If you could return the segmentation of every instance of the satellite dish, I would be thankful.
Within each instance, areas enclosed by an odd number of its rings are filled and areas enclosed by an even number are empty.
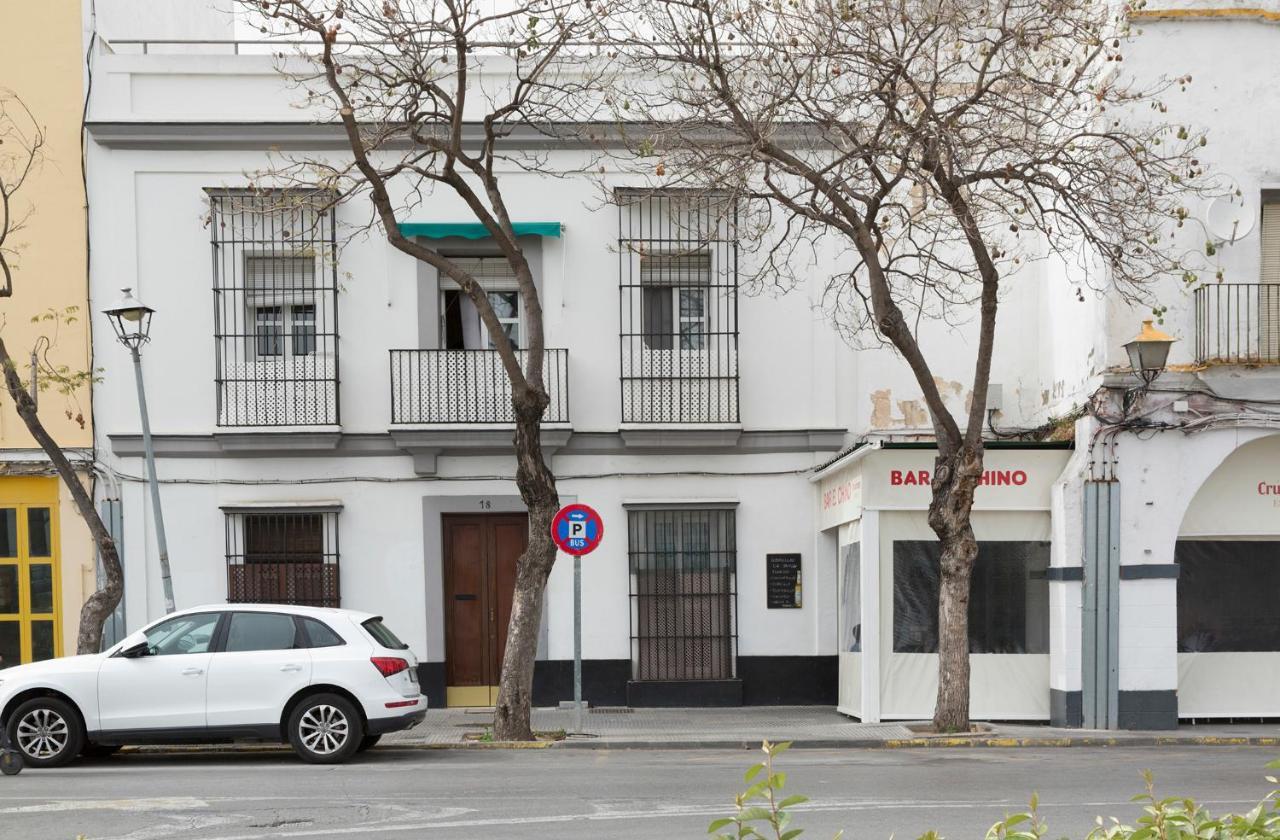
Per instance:
[[[1205,222],[1207,230],[1217,239],[1219,244],[1232,244],[1247,236],[1256,224],[1256,208],[1242,195],[1233,194],[1227,197],[1211,199],[1205,211]]]

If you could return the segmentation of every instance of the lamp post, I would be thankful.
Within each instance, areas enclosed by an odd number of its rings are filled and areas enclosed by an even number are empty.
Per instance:
[[[130,350],[134,367],[143,438],[145,460],[155,523],[157,543],[165,603],[166,613],[173,613],[175,605],[161,503],[140,358],[140,347],[149,340],[150,323],[154,311],[133,296],[130,288],[124,288],[121,300],[103,312],[109,317],[118,340]]]
[[[1151,320],[1144,320],[1142,328],[1138,336],[1124,345],[1134,372],[1147,387],[1165,370],[1168,357],[1174,338],[1155,328]]]

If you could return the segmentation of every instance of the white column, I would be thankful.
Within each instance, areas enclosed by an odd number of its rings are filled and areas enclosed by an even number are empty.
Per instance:
[[[861,522],[860,563],[861,569],[862,661],[862,722],[880,722],[881,699],[880,668],[881,620],[879,607],[881,598],[879,511],[863,509]]]

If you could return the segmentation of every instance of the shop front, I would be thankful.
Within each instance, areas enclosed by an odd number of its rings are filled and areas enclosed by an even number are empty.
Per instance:
[[[820,529],[837,537],[839,711],[864,721],[931,718],[937,689],[939,546],[926,518],[936,449],[930,443],[866,444],[817,472]],[[971,663],[971,714],[975,719],[1046,720],[1050,717],[1049,670],[1050,487],[1061,473],[1070,454],[1065,444],[994,445],[987,450],[983,480],[976,494],[972,523],[980,547],[972,578],[969,612]]]

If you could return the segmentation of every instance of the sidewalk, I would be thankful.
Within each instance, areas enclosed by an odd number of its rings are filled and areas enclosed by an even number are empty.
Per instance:
[[[772,741],[792,741],[795,746],[881,748],[962,746],[1010,747],[1025,746],[1144,746],[1164,744],[1231,745],[1249,744],[1280,746],[1280,724],[1183,726],[1174,731],[1148,732],[1080,730],[1021,724],[989,724],[990,731],[964,736],[919,735],[905,723],[860,724],[828,707],[747,707],[720,709],[641,709],[602,707],[583,711],[583,735],[570,734],[563,741],[538,743],[555,748],[636,749],[686,748],[755,748],[766,738]],[[480,748],[505,746],[465,738],[483,734],[493,721],[490,710],[439,709],[429,711],[423,724],[412,730],[385,736],[383,745],[422,748],[474,747]],[[573,732],[574,716],[570,709],[534,709],[532,723],[536,732]]]

